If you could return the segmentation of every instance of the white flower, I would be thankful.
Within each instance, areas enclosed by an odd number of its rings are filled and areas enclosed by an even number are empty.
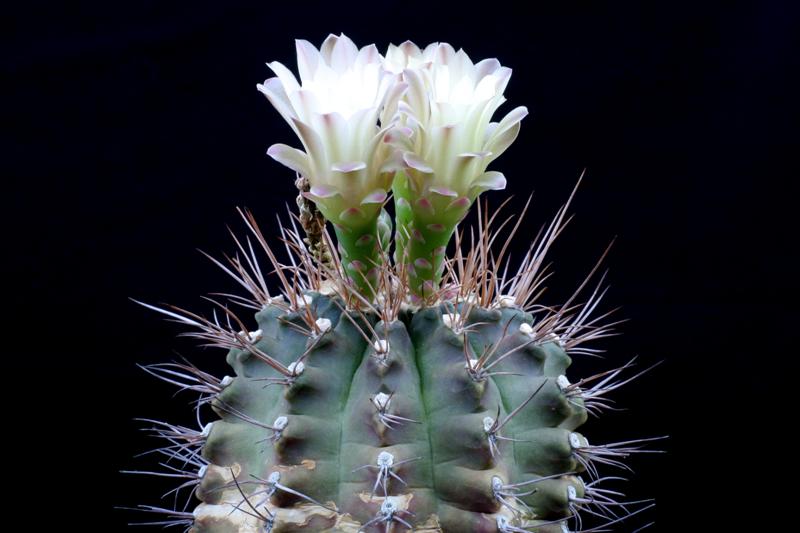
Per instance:
[[[410,187],[414,197],[428,198],[436,204],[458,200],[467,207],[482,191],[503,189],[507,181],[501,172],[486,171],[487,166],[510,146],[517,136],[521,120],[528,114],[525,107],[516,107],[497,123],[490,120],[505,99],[503,94],[512,72],[494,59],[486,59],[474,64],[463,50],[456,51],[448,43],[434,43],[421,51],[414,43],[407,42],[398,47],[391,45],[386,55],[386,69],[395,72],[402,72],[402,78],[409,86],[398,106],[397,112],[406,129],[395,129],[390,135],[390,140],[403,151],[403,159],[409,170]]]
[[[305,151],[277,143],[267,150],[270,156],[308,179],[311,186],[309,196],[331,222],[355,224],[374,218],[386,197],[393,176],[392,165],[386,165],[393,151],[382,141],[388,126],[383,130],[378,129],[379,115],[387,102],[397,100],[405,88],[396,75],[383,69],[383,59],[373,44],[359,50],[351,40],[342,34],[329,36],[318,50],[306,40],[296,40],[297,58],[300,81],[282,63],[274,62],[267,64],[276,75],[258,86],[299,137]]]

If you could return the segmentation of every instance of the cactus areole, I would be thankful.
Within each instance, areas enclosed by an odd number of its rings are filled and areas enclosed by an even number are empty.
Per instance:
[[[297,173],[299,223],[280,228],[279,235],[265,236],[250,212],[241,212],[249,236],[235,240],[238,254],[214,261],[246,291],[215,302],[214,312],[204,316],[177,307],[142,304],[190,327],[188,335],[227,351],[228,376],[215,377],[186,360],[145,365],[146,372],[197,394],[198,429],[147,419],[148,430],[165,441],[157,450],[163,470],[152,474],[177,478],[175,508],[150,504],[137,509],[152,517],[141,522],[176,527],[192,533],[335,532],[559,532],[604,530],[652,506],[647,502],[622,502],[613,469],[652,438],[596,446],[577,430],[589,416],[602,413],[613,390],[633,379],[631,363],[580,380],[567,372],[573,357],[598,352],[586,343],[611,334],[614,324],[596,312],[604,290],[588,286],[597,266],[569,300],[558,307],[539,303],[547,270],[542,260],[566,222],[569,201],[511,269],[507,264],[509,241],[519,227],[522,214],[501,220],[479,204],[477,230],[463,233],[457,227],[483,191],[505,188],[504,174],[486,168],[513,143],[527,110],[521,106],[493,120],[512,72],[493,58],[477,62],[443,42],[421,49],[409,41],[380,54],[374,45],[359,49],[345,36],[329,36],[318,49],[307,41],[296,41],[299,78],[278,62],[268,64],[276,76],[257,86],[298,136],[302,149],[274,144],[267,153]],[[287,242],[288,255],[274,252],[268,240]]]

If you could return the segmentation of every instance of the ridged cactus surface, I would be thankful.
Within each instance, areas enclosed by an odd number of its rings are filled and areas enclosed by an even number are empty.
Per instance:
[[[572,443],[581,438],[573,430],[587,418],[581,403],[569,400],[559,386],[571,361],[556,339],[539,345],[526,333],[533,317],[515,308],[472,309],[467,319],[444,306],[403,314],[391,323],[364,324],[370,315],[346,315],[327,295],[307,294],[307,304],[322,327],[318,332],[304,332],[306,309],[287,314],[284,307],[269,306],[255,316],[260,330],[250,333],[256,348],[286,366],[301,359],[302,371],[284,380],[276,379],[274,369],[249,351],[231,350],[227,359],[237,375],[211,403],[223,419],[214,423],[201,455],[210,463],[197,493],[204,503],[197,508],[194,532],[213,533],[257,531],[269,517],[273,532],[311,530],[356,531],[371,523],[378,532],[391,523],[421,531],[498,531],[498,524],[522,514],[545,522],[570,515],[571,494],[581,497],[584,485],[578,476],[565,474],[580,470]],[[245,494],[265,517],[259,519],[248,507],[231,514],[230,502],[241,503]],[[488,371],[475,367],[480,356],[493,351],[488,363],[500,361]]]

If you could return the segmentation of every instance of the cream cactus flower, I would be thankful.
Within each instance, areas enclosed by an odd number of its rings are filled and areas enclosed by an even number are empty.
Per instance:
[[[257,86],[295,131],[303,146],[304,152],[281,143],[271,146],[267,152],[270,156],[308,179],[311,186],[308,196],[318,205],[324,216],[336,224],[353,225],[365,224],[376,217],[391,185],[393,171],[384,167],[392,153],[382,140],[388,126],[382,132],[378,127],[379,116],[387,101],[397,100],[405,87],[394,74],[383,69],[383,59],[374,44],[358,49],[349,37],[330,35],[323,43],[319,50],[306,40],[296,40],[297,59],[300,82],[288,68],[276,61],[268,64],[276,76]]]
[[[395,131],[390,138],[403,152],[403,158],[410,171],[411,186],[420,197],[431,193],[452,198],[465,197],[471,202],[484,190],[505,188],[505,178],[501,172],[485,171],[489,163],[501,155],[517,137],[521,121],[528,113],[524,106],[516,107],[498,122],[491,122],[492,116],[505,101],[503,94],[511,75],[511,70],[500,65],[497,59],[486,59],[474,64],[463,50],[457,51],[448,43],[434,43],[421,50],[410,41],[398,46],[390,46],[385,61],[387,71],[402,72],[402,78],[408,85],[408,90],[398,106],[398,114],[408,129]]]
[[[407,87],[396,74],[384,69],[382,56],[373,44],[360,49],[343,34],[329,36],[318,49],[305,40],[296,40],[297,58],[300,81],[282,63],[274,62],[268,64],[276,76],[257,86],[299,136],[304,151],[280,143],[269,147],[267,154],[309,180],[310,190],[303,194],[315,203],[326,219],[333,223],[338,239],[342,263],[351,280],[364,294],[370,294],[375,281],[382,243],[387,241],[391,230],[383,206],[399,163],[391,157],[396,151],[383,140],[392,125],[392,121],[380,116],[385,109],[397,110],[396,102]],[[378,125],[381,117],[384,126],[381,130]]]
[[[463,50],[457,51],[448,43],[433,43],[422,50],[410,41],[398,46],[390,46],[386,54],[385,69],[399,74],[408,87],[393,113],[398,126],[387,133],[387,140],[399,150],[405,169],[395,179],[393,186],[397,211],[396,258],[408,264],[413,289],[420,295],[434,294],[441,272],[444,251],[457,223],[462,219],[477,196],[484,191],[504,189],[507,181],[501,172],[487,170],[488,165],[505,151],[517,137],[521,120],[528,114],[525,107],[516,107],[496,123],[491,118],[505,101],[503,94],[511,76],[511,70],[501,65],[497,59],[485,59],[475,64]]]

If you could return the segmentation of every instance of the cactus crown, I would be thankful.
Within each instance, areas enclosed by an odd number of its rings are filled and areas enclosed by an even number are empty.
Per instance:
[[[198,421],[209,406],[218,419],[197,429],[147,419],[153,434],[168,443],[154,451],[165,457],[163,475],[185,480],[173,493],[187,489],[203,502],[192,511],[143,506],[139,510],[163,516],[152,524],[182,526],[191,533],[342,532],[379,531],[545,533],[600,530],[650,507],[650,502],[621,502],[621,493],[602,487],[621,478],[601,474],[601,467],[624,467],[621,459],[641,449],[648,439],[595,446],[575,430],[589,417],[609,408],[609,393],[640,375],[624,376],[633,363],[573,382],[565,375],[573,357],[598,353],[588,342],[614,334],[615,323],[596,311],[605,293],[601,282],[588,291],[605,253],[571,297],[559,307],[539,302],[549,273],[543,259],[567,223],[570,199],[541,231],[515,269],[508,267],[508,249],[525,213],[505,218],[478,202],[477,229],[466,234],[455,228],[482,191],[504,187],[505,177],[485,167],[515,139],[525,108],[518,108],[496,123],[491,121],[511,72],[493,59],[473,64],[464,52],[438,42],[422,50],[407,42],[381,56],[373,46],[358,49],[345,36],[330,36],[319,50],[303,40],[297,42],[300,83],[282,64],[269,64],[277,76],[259,86],[298,135],[306,151],[274,144],[269,155],[298,172],[300,217],[278,231],[288,254],[276,253],[252,213],[240,210],[249,236],[235,239],[237,253],[223,261],[208,256],[246,292],[215,303],[211,318],[174,306],[143,305],[191,328],[188,334],[208,346],[224,348],[234,375],[218,378],[185,361],[144,366],[148,373],[198,394]],[[271,290],[262,255],[266,257],[280,291]],[[255,325],[233,310],[236,306],[255,312]],[[600,518],[598,525],[584,529],[583,516]],[[383,207],[394,196],[394,221]],[[448,258],[444,252],[455,235],[454,251]],[[337,244],[325,229],[331,221]]]

